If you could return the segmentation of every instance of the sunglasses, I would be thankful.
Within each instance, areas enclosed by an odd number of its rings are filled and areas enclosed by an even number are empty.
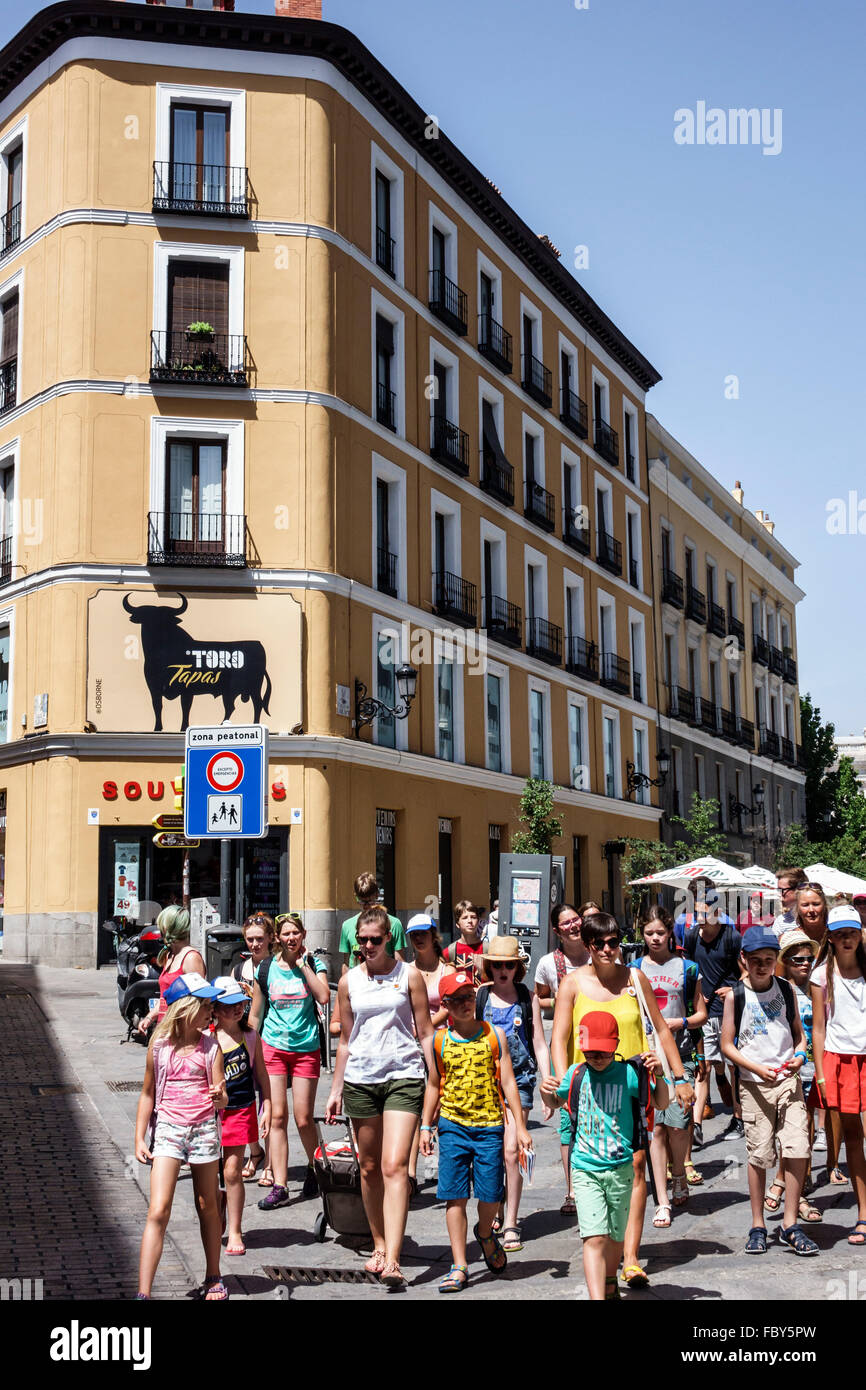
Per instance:
[[[495,962],[492,968],[499,970],[507,970],[516,969],[518,962],[516,961],[503,961],[499,962]]]
[[[385,938],[382,935],[378,936],[363,938],[358,938],[358,947],[361,948],[371,946],[380,946]]]
[[[811,954],[803,954],[805,955],[791,956],[787,956],[785,959],[790,963],[797,965],[811,964],[813,958]]]
[[[277,927],[288,920],[299,927],[303,928],[303,924],[299,915],[293,912],[288,912],[276,916],[274,920]]]
[[[590,949],[594,949],[600,951],[608,947],[614,949],[620,946],[621,942],[621,938],[617,937],[609,937],[600,942],[593,943]]]

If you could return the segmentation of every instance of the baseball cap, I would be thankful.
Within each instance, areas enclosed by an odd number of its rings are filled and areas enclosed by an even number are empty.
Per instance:
[[[859,901],[866,901],[866,892],[858,892],[853,895],[852,902],[856,903]]]
[[[817,943],[807,936],[800,928],[792,927],[783,932],[779,939],[779,945],[780,953],[783,958],[798,946],[807,946],[814,957],[817,953],[819,948]]]
[[[608,1052],[615,1053],[619,1042],[619,1028],[615,1015],[606,1011],[598,1010],[589,1012],[580,1019],[578,1041],[581,1052]]]
[[[470,989],[475,992],[475,983],[473,973],[465,970],[460,970],[454,973],[443,976],[440,980],[439,985],[440,1000],[443,1000],[464,989]]]
[[[419,913],[412,916],[409,920],[405,929],[407,933],[415,931],[428,931],[436,928],[436,923],[428,914]]]
[[[214,978],[213,987],[219,991],[219,996],[216,1002],[225,1005],[230,1005],[247,1002],[248,996],[241,988],[237,980],[230,976],[223,976]]]
[[[859,915],[853,907],[847,904],[842,904],[831,909],[828,915],[827,927],[828,931],[832,931],[848,929],[861,931],[861,921]]]
[[[202,999],[216,999],[220,992],[217,988],[209,984],[207,980],[198,972],[189,972],[179,976],[166,991],[164,996],[166,1003],[170,1005],[185,997],[192,996]]]
[[[741,949],[743,953],[749,953],[764,949],[771,949],[777,952],[780,950],[780,942],[775,933],[761,926],[754,926],[747,929],[743,935]]]

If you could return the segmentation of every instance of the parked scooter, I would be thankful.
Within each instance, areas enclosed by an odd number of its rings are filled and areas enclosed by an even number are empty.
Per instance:
[[[114,933],[117,962],[117,994],[119,1011],[127,1024],[127,1042],[132,1038],[146,1047],[149,1038],[137,1031],[140,1023],[150,1010],[151,1000],[159,997],[159,969],[155,960],[164,944],[159,930],[153,925],[143,925],[139,922],[128,922],[119,928],[113,921],[103,923],[103,929]],[[154,907],[158,912],[159,904],[141,904],[142,908]],[[140,911],[139,918],[148,915]]]

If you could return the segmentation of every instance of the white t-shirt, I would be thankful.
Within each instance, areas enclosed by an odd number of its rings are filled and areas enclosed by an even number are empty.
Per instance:
[[[838,969],[834,970],[833,981],[834,1007],[830,1013],[827,1003],[827,967],[825,962],[813,970],[809,981],[822,989],[825,1007],[825,1049],[838,1055],[851,1055],[866,1054],[866,981],[862,977],[846,979],[840,975]]]
[[[776,916],[771,927],[779,939],[785,931],[796,925],[796,911],[791,911],[782,913]]]
[[[794,1050],[792,1031],[787,1019],[784,996],[775,978],[769,989],[758,993],[745,984],[745,1000],[739,1032],[738,1048],[750,1061],[777,1068],[793,1058]],[[753,1072],[740,1067],[741,1079],[754,1082],[758,1079]]]
[[[536,968],[534,979],[534,985],[542,984],[550,989],[551,996],[555,997],[558,987],[555,953],[551,952],[541,958]],[[581,967],[567,963],[566,974],[569,974]]]

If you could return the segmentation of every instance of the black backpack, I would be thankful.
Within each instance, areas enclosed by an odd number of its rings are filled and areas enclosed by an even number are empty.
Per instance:
[[[745,1005],[745,983],[739,979],[734,985],[732,990],[734,1002],[734,1045],[739,1047],[739,1032]],[[793,1037],[793,1026],[797,1008],[792,987],[786,979],[779,977],[775,977],[783,996],[787,1021]]]
[[[626,1064],[636,1073],[638,1084],[638,1096],[632,1098],[632,1152],[646,1151],[647,1155],[647,1177],[654,1201],[658,1202],[652,1166],[649,1160],[649,1137],[646,1122],[646,1111],[649,1101],[649,1077],[640,1055],[627,1059]],[[570,1167],[572,1151],[576,1140],[580,1091],[583,1080],[589,1065],[585,1062],[576,1066],[572,1075],[566,1105],[570,1122],[568,1161]]]
[[[741,937],[736,927],[727,922],[722,929],[722,938],[729,953],[738,959],[741,949]],[[695,960],[695,955],[699,934],[699,926],[693,925],[684,931],[683,944],[683,955],[690,960]]]
[[[527,1039],[528,1049],[533,1063],[537,1068],[537,1061],[534,1046],[533,996],[528,989],[521,981],[515,985],[522,1017],[524,1032]],[[476,1019],[483,1020],[485,1006],[492,988],[491,984],[484,984],[477,990],[475,1014]]]

